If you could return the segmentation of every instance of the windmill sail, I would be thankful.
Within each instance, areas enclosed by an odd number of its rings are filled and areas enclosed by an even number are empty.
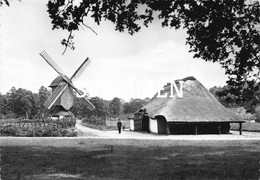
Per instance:
[[[65,90],[67,88],[73,88],[79,95],[83,95],[83,92],[78,89],[73,85],[72,80],[77,78],[83,73],[86,68],[91,62],[89,58],[86,59],[76,71],[72,76],[71,78],[68,78],[62,70],[47,53],[47,52],[43,50],[40,54],[51,67],[62,77],[64,81],[59,84],[54,90],[49,98],[45,101],[44,106],[50,109],[57,100],[62,94]],[[86,97],[85,99],[89,105],[93,108],[95,108],[95,107]]]
[[[68,86],[68,83],[61,82],[49,97],[45,102],[44,105],[47,109],[50,109],[52,106],[64,91]]]
[[[51,67],[56,71],[59,75],[64,76],[64,72],[62,70],[54,61],[47,53],[44,49],[40,54]]]
[[[89,65],[91,62],[91,61],[88,57],[75,72],[70,79],[70,80],[75,79],[76,79],[81,76],[81,75]]]
[[[44,49],[40,54],[51,67],[66,81],[79,93],[79,90],[72,84],[70,79],[67,77],[63,71],[54,61],[47,53]]]
[[[94,109],[95,109],[95,106],[86,98],[88,97],[84,97],[84,98],[90,106]]]

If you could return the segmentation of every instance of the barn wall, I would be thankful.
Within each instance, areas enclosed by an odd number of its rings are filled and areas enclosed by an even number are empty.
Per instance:
[[[130,123],[130,127],[129,127],[131,131],[142,131],[142,121],[141,120],[137,120],[131,119],[129,125]]]
[[[149,119],[150,119],[148,115],[144,115],[141,120],[142,120],[142,131],[150,132],[149,131]]]
[[[158,133],[158,124],[157,119],[151,119],[150,117],[149,124],[149,129],[151,133]]]
[[[161,116],[156,116],[158,127],[158,134],[166,134],[167,130],[166,131],[167,127],[167,122],[165,117],[160,115]]]
[[[170,134],[195,134],[195,124],[197,127],[197,134],[219,134],[219,132],[222,134],[226,134],[229,133],[230,127],[230,123],[220,123],[210,122],[208,123],[196,123],[198,124],[192,123],[186,123],[180,124],[172,123],[168,123]],[[221,130],[220,132],[219,129],[221,125]]]
[[[160,134],[166,134],[167,123],[165,117],[163,116],[156,116],[155,119],[151,119],[150,117],[149,124],[149,128],[150,132]]]
[[[168,123],[169,130],[170,134],[195,134],[195,125],[193,124],[187,124],[189,123],[184,124]]]
[[[129,127],[130,131],[134,131],[134,120],[132,119],[130,119],[130,129]]]

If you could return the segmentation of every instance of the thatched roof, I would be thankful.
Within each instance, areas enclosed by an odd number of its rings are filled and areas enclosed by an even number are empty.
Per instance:
[[[55,78],[49,86],[50,87],[55,87],[59,85],[62,81],[67,82],[60,76],[59,76]]]
[[[188,77],[180,80],[184,81],[183,86],[183,97],[181,98],[178,97],[174,88],[173,89],[173,97],[169,97],[170,95],[170,84],[168,83],[161,92],[161,96],[167,94],[167,97],[160,97],[156,94],[152,100],[144,107],[147,111],[150,117],[154,117],[158,115],[162,115],[166,117],[167,122],[177,122],[181,123],[190,122],[243,122],[245,121],[234,113],[230,111],[217,101],[217,99],[198,81],[193,77]],[[180,88],[179,80],[174,82],[176,82],[178,89]]]

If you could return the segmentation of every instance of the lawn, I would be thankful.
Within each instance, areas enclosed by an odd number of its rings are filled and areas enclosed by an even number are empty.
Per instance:
[[[1,159],[1,179],[70,179],[201,179],[259,179],[260,175],[259,171],[260,167],[260,141],[197,141],[151,140],[94,139],[71,139],[71,145],[67,144],[66,147],[52,146],[45,145],[43,146],[10,146],[0,147]]]
[[[260,132],[260,123],[250,122],[246,122],[242,124],[242,127],[243,131],[259,132]],[[231,125],[231,130],[239,130],[239,124],[237,123],[233,123],[229,124]]]

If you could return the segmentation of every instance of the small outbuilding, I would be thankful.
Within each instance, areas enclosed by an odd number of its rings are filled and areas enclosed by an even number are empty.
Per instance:
[[[242,134],[242,125],[245,121],[240,117],[234,113],[223,106],[200,82],[193,77],[189,77],[174,81],[176,86],[174,89],[173,85],[169,83],[161,90],[160,95],[156,94],[148,104],[144,106],[150,118],[148,124],[150,132],[161,134],[224,134],[229,133],[230,129],[230,123],[239,123],[240,127],[240,134]],[[180,91],[182,94],[180,97]]]
[[[142,117],[140,113],[138,112],[134,114],[127,118],[130,120],[130,131],[142,131]]]

